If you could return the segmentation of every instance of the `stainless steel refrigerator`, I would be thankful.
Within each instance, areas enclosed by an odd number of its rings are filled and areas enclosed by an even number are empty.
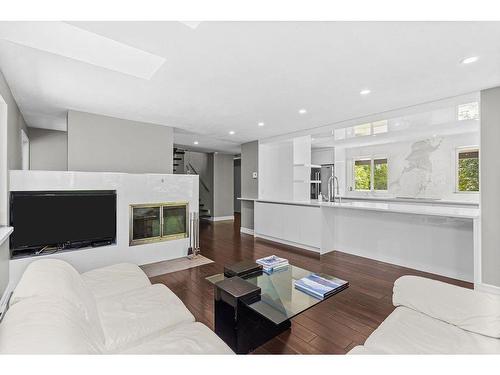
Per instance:
[[[311,181],[321,181],[321,183],[311,183],[311,199],[318,199],[319,194],[322,194],[325,198],[328,194],[328,181],[331,176],[334,176],[334,164],[325,164],[318,168],[315,167],[311,168]]]

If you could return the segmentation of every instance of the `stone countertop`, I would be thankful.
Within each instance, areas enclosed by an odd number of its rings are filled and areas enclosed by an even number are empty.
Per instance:
[[[397,202],[351,201],[339,203],[323,202],[319,202],[315,200],[303,201],[280,200],[254,199],[256,202],[278,204],[282,204],[328,208],[336,208],[374,211],[433,216],[450,217],[457,218],[476,219],[480,217],[480,209],[473,207],[456,207],[447,205],[427,204],[423,203],[413,204]]]

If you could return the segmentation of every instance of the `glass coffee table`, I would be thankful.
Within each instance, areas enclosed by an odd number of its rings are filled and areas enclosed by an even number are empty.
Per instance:
[[[262,272],[228,278],[222,274],[216,274],[205,279],[214,285],[215,327],[216,332],[236,353],[247,353],[289,328],[291,318],[324,301],[309,295],[295,288],[293,282],[314,273],[305,269],[291,265],[287,267],[270,274]],[[319,273],[324,278],[335,280],[332,276]],[[343,288],[339,289],[337,293],[348,287],[347,283]]]

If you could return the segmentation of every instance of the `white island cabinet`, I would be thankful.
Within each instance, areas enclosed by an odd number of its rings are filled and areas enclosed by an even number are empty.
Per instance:
[[[298,247],[313,251],[320,252],[321,244],[321,211],[319,205],[312,205],[293,203],[281,203],[266,201],[256,201],[254,214],[255,236]]]
[[[370,202],[349,201],[340,203],[334,203],[311,201],[278,201],[257,199],[255,203],[255,236],[294,246],[324,254],[334,251],[339,251],[462,280],[479,283],[480,246],[478,236],[480,223],[478,208],[463,206]]]

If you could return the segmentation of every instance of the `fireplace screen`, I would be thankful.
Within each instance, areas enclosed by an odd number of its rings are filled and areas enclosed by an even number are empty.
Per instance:
[[[171,240],[189,237],[188,228],[189,213],[188,202],[172,202],[170,203],[146,204],[130,205],[130,246],[135,245],[153,242]]]

